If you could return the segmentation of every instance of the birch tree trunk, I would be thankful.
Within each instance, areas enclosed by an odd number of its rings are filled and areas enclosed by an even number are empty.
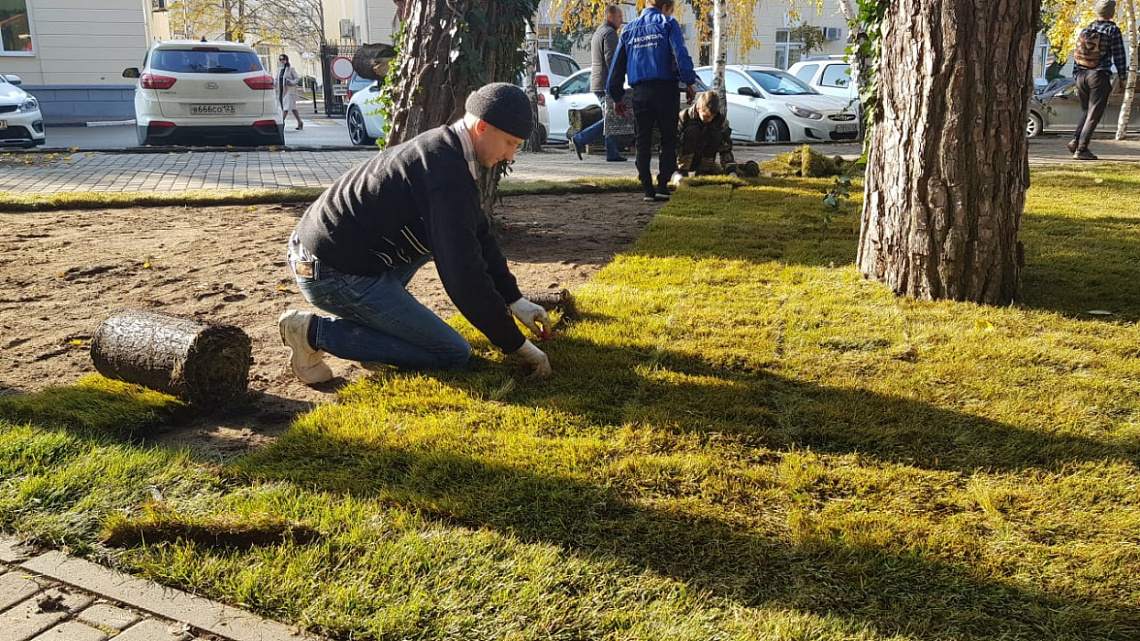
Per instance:
[[[949,299],[1002,305],[1016,298],[1023,256],[1017,236],[1029,180],[1025,126],[1032,87],[1032,55],[1039,11],[1037,0],[948,0],[936,3],[919,0],[894,0],[881,25],[876,74],[878,102],[872,115],[864,208],[857,264],[866,277],[882,281],[898,294],[921,299]]]
[[[728,108],[725,85],[725,70],[727,62],[728,36],[728,14],[726,0],[714,0],[713,13],[713,84],[711,89],[718,94],[723,113],[727,116]]]
[[[1119,119],[1115,137],[1116,141],[1125,139],[1127,126],[1130,120],[1132,107],[1135,91],[1137,72],[1140,65],[1137,58],[1140,53],[1140,25],[1137,24],[1135,0],[1128,0],[1124,5],[1126,17],[1126,24],[1130,29],[1129,39],[1130,43],[1129,66]]]

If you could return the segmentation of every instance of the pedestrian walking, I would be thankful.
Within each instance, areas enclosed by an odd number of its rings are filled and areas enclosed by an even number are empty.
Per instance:
[[[695,99],[697,78],[678,23],[672,16],[675,9],[675,0],[647,0],[646,7],[639,17],[630,22],[620,35],[618,49],[614,57],[607,85],[608,94],[615,100],[615,110],[619,116],[624,116],[627,110],[624,85],[628,74],[631,96],[629,102],[635,122],[636,162],[646,201],[669,199],[669,182],[676,169],[677,119],[680,108],[679,83],[684,83],[688,105]],[[655,185],[651,169],[651,154],[654,128],[660,133],[659,170]]]
[[[1111,71],[1115,66],[1117,90],[1123,91],[1127,68],[1123,38],[1120,30],[1113,20],[1116,6],[1115,0],[1097,0],[1093,6],[1097,19],[1080,31],[1074,57],[1074,73],[1082,110],[1082,115],[1068,148],[1077,160],[1098,160],[1096,156],[1088,149],[1091,138],[1105,110],[1113,85]]]
[[[312,385],[334,377],[323,354],[361,362],[409,368],[446,369],[466,365],[472,350],[464,338],[408,292],[406,286],[420,267],[433,258],[445,290],[460,312],[497,347],[515,356],[532,375],[540,378],[552,372],[547,356],[522,334],[515,322],[515,317],[535,335],[546,335],[550,318],[542,307],[523,298],[480,205],[476,163],[490,169],[502,161],[512,161],[519,145],[531,135],[533,121],[529,99],[521,89],[506,82],[484,86],[467,98],[465,116],[455,124],[439,127],[384,151],[341,176],[306,210],[289,240],[287,258],[300,290],[308,302],[336,317],[289,309],[277,319],[282,341],[291,350],[290,367],[299,380]]]
[[[606,98],[606,82],[615,52],[619,44],[618,30],[622,27],[624,19],[621,7],[617,5],[606,5],[604,23],[596,30],[591,41],[591,66],[590,87],[604,107]],[[603,138],[605,121],[602,119],[579,132],[570,141],[580,161],[586,145],[596,143],[599,138]],[[607,161],[627,161],[626,157],[622,156],[613,136],[605,135],[604,139]]]
[[[283,126],[290,110],[296,119],[296,130],[303,130],[303,124],[297,106],[300,91],[301,77],[297,71],[289,62],[289,57],[285,54],[280,54],[279,59],[280,67],[277,82],[278,101],[282,109]]]

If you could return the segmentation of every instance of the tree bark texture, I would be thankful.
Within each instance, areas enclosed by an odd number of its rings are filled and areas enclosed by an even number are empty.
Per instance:
[[[857,264],[866,277],[884,282],[897,293],[920,299],[949,299],[1001,305],[1013,300],[1018,292],[1022,254],[1017,236],[1029,181],[1027,143],[1024,128],[1033,87],[1031,62],[1039,10],[1037,0],[949,0],[937,3],[920,0],[894,0],[882,23],[876,71],[878,103],[872,116],[863,217]]]
[[[463,114],[467,95],[490,82],[514,82],[523,54],[518,48],[523,45],[527,21],[533,18],[539,0],[412,0],[407,5],[407,25],[396,62],[397,70],[393,90],[393,114],[388,136],[388,145],[402,143],[423,132],[459,119]],[[481,196],[485,212],[490,216],[493,210],[495,188],[498,182],[498,170],[490,170],[493,175],[480,181]]]

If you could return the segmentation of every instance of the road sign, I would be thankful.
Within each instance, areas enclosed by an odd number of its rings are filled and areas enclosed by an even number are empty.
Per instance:
[[[352,60],[347,57],[341,56],[333,59],[330,64],[330,70],[333,76],[341,80],[347,80],[351,78],[353,74],[353,69]]]

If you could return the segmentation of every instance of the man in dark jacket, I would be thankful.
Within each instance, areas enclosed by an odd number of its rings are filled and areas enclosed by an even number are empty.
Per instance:
[[[621,7],[615,5],[607,5],[605,11],[605,21],[595,32],[591,42],[591,65],[590,90],[595,93],[604,109],[605,101],[606,82],[613,57],[619,43],[618,29],[622,26],[624,18]],[[571,138],[571,143],[578,159],[582,160],[582,154],[586,145],[595,143],[604,134],[604,120],[599,120]],[[620,152],[612,136],[605,136],[606,161],[623,161],[627,160]]]
[[[678,169],[681,175],[687,175],[690,171],[698,175],[705,174],[718,174],[734,169],[734,155],[732,150],[731,129],[723,113],[721,113],[719,95],[711,90],[699,94],[694,105],[680,112],[679,121],[680,156]],[[717,165],[716,158],[719,153],[721,165]]]
[[[632,97],[630,101],[633,110],[637,151],[636,162],[646,201],[669,199],[668,183],[676,169],[677,115],[680,109],[679,82],[686,84],[687,103],[691,104],[695,98],[697,78],[678,23],[672,16],[676,0],[647,0],[646,8],[639,17],[629,23],[620,35],[620,43],[612,64],[607,86],[608,92],[615,102],[615,113],[623,117],[626,111],[624,86],[628,74]],[[661,148],[658,173],[655,187],[650,165],[654,127],[659,131]]]
[[[1074,159],[1096,161],[1097,157],[1088,148],[1092,136],[1103,114],[1113,87],[1111,71],[1115,65],[1119,87],[1122,92],[1127,67],[1123,39],[1119,28],[1112,20],[1115,14],[1116,0],[1097,0],[1093,6],[1097,19],[1079,32],[1077,48],[1074,54],[1074,73],[1082,110],[1082,117],[1079,121],[1072,140],[1068,144],[1069,150],[1074,153]]]
[[[288,260],[301,292],[311,304],[337,317],[287,309],[278,320],[282,342],[291,349],[290,368],[301,381],[310,384],[331,380],[333,373],[322,357],[326,352],[343,359],[413,368],[457,368],[467,363],[471,349],[464,338],[406,291],[406,285],[420,267],[433,257],[443,286],[460,312],[497,347],[515,356],[537,378],[552,372],[546,355],[520,333],[515,317],[537,335],[546,335],[549,321],[545,311],[522,295],[482,211],[476,180],[476,163],[489,168],[514,158],[518,145],[528,138],[534,125],[529,101],[521,89],[503,82],[482,87],[467,99],[464,119],[452,125],[439,127],[383,152],[344,174],[307,209],[289,241]]]

